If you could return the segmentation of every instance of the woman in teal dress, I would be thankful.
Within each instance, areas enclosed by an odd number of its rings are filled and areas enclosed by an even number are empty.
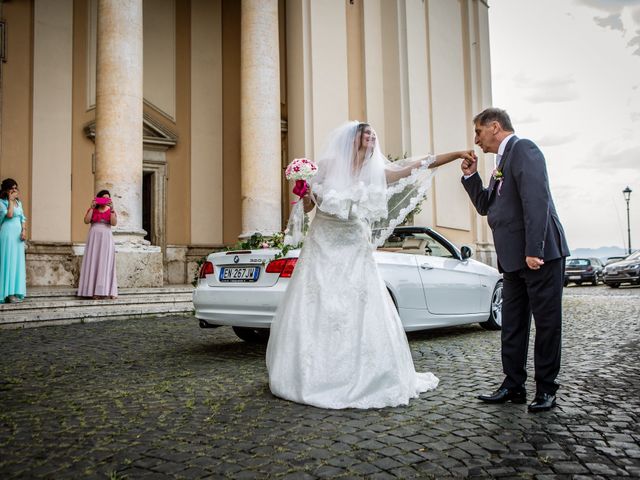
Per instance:
[[[26,295],[26,277],[25,256],[26,220],[20,200],[17,182],[11,178],[7,178],[0,184],[0,303],[20,303]]]

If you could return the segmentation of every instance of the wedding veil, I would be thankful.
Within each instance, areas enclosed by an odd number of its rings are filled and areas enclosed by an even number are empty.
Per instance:
[[[375,131],[366,123],[351,121],[339,127],[330,133],[320,156],[315,159],[319,171],[310,181],[312,198],[318,210],[341,219],[360,219],[371,227],[371,244],[379,247],[393,231],[424,198],[430,186],[435,169],[427,168],[436,158],[431,156],[407,158],[392,162],[382,154]],[[301,201],[292,208],[284,242],[290,245],[297,245],[304,238],[304,212]],[[362,149],[364,155],[360,159],[357,152]]]

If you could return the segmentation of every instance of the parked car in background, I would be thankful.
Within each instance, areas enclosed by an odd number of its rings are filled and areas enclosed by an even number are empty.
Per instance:
[[[624,259],[610,264],[605,267],[603,273],[603,280],[605,284],[613,288],[617,288],[622,284],[640,285],[640,249]]]
[[[574,283],[580,285],[584,282],[590,283],[593,285],[597,285],[600,281],[602,277],[604,266],[600,259],[596,258],[568,258],[565,265],[564,286],[566,286],[570,283]]]
[[[478,322],[486,329],[497,330],[501,329],[502,293],[502,277],[495,268],[471,259],[472,250],[464,245],[461,250],[433,229],[420,227],[398,227],[383,246],[374,253],[379,270],[401,318],[405,332]],[[268,336],[268,331],[276,309],[282,298],[298,260],[299,250],[289,251],[285,257],[276,259],[277,248],[211,253],[202,265],[193,297],[196,317],[203,328],[230,325],[236,334],[245,341],[264,341]]]

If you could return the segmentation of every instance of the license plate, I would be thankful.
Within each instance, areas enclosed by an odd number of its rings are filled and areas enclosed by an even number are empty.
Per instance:
[[[260,271],[260,267],[221,267],[219,278],[220,282],[254,282],[258,279]]]
[[[582,278],[579,276],[570,276],[569,279],[572,280],[579,280]]]

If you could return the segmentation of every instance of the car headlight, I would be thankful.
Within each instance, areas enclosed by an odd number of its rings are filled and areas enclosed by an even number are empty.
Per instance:
[[[633,270],[640,269],[640,263],[636,263],[636,264],[629,265],[628,269],[635,269]]]

